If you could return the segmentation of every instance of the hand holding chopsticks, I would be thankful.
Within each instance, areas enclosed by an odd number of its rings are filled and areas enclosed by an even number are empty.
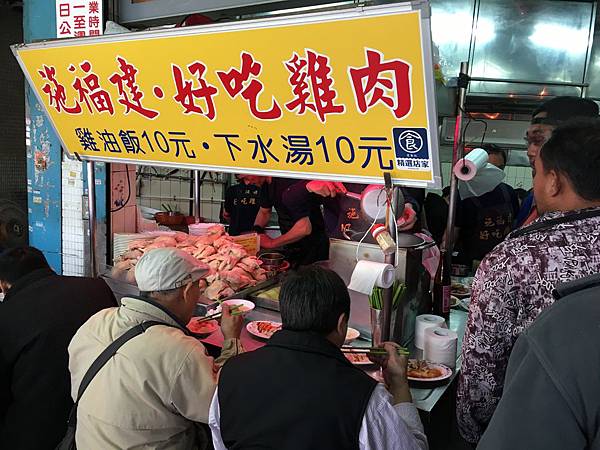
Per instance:
[[[385,356],[389,354],[386,349],[382,347],[360,347],[346,346],[342,346],[341,350],[343,353],[366,354],[377,356]],[[409,356],[409,352],[406,348],[402,347],[397,347],[397,354],[404,356]]]
[[[202,318],[197,320],[198,323],[200,323],[215,319],[221,318],[223,313],[221,309],[221,311],[208,315]],[[230,307],[230,312],[232,316],[235,316],[243,314],[243,311],[238,311],[238,310],[242,305],[237,305]]]

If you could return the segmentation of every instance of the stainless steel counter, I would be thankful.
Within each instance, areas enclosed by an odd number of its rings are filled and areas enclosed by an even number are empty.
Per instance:
[[[418,409],[425,412],[430,412],[454,380],[460,368],[461,361],[460,354],[460,349],[462,345],[462,340],[466,323],[467,313],[460,310],[452,310],[450,315],[449,328],[457,332],[458,336],[458,350],[456,369],[451,377],[445,384],[439,385],[433,388],[425,386],[411,386],[411,391],[414,402]],[[256,320],[282,321],[278,312],[256,307],[254,310],[247,314],[245,323]],[[241,341],[246,351],[252,351],[265,345],[265,341],[250,335],[244,327],[241,336]],[[223,337],[220,331],[218,331],[202,341],[221,347],[223,341]],[[370,346],[370,340],[358,339],[352,344],[359,346]],[[371,368],[366,370],[367,373],[377,379],[378,369]],[[417,349],[411,348],[411,357],[422,357]],[[353,323],[351,314],[350,326],[358,329],[357,324]]]

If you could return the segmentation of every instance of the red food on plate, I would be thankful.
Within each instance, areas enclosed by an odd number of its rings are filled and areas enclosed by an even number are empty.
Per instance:
[[[356,364],[372,364],[368,357],[365,353],[344,353],[345,356],[351,363]]]
[[[192,318],[188,324],[187,323],[187,328],[192,332],[198,334],[209,334],[215,331],[219,326],[217,320],[211,320],[199,322],[199,318]]]
[[[264,321],[258,321],[256,324],[258,332],[267,336],[270,337],[277,331],[281,330],[281,325],[274,325],[273,323]]]

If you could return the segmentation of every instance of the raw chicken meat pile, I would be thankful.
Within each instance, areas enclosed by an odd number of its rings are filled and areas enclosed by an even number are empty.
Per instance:
[[[177,231],[173,236],[163,236],[139,239],[132,241],[128,244],[128,250],[116,260],[113,272],[113,277],[124,279],[128,282],[135,283],[134,268],[141,256],[146,252],[156,248],[164,248],[173,247],[178,248],[210,266],[210,272],[204,279],[200,281],[201,293],[210,300],[215,300],[229,296],[243,288],[267,280],[266,271],[259,266],[263,263],[256,256],[249,256],[243,247],[226,234],[223,227],[218,225],[209,228],[207,234],[203,236],[192,236]]]

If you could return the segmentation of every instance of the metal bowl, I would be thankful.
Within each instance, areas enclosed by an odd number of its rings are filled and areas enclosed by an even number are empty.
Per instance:
[[[270,253],[265,253],[260,255],[259,258],[263,263],[263,266],[267,266],[275,268],[279,268],[283,264],[284,260],[284,255],[280,253],[272,252]]]

